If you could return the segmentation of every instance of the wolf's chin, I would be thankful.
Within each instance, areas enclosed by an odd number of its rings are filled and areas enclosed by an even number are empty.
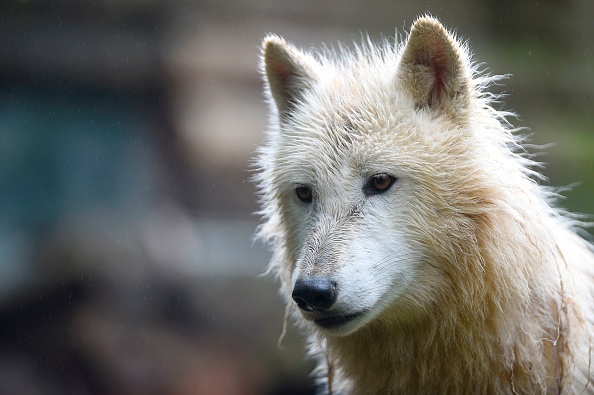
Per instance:
[[[335,337],[340,337],[349,335],[355,332],[367,324],[371,317],[368,316],[368,311],[362,311],[350,314],[331,315],[317,318],[312,321],[316,329],[318,329],[322,334]]]
[[[315,327],[321,334],[334,337],[342,337],[350,335],[354,333],[378,319],[386,309],[391,305],[390,301],[396,297],[389,298],[385,294],[380,303],[376,303],[371,307],[364,308],[354,313],[333,314],[313,316],[313,317],[307,313],[304,314],[304,318],[314,324]]]

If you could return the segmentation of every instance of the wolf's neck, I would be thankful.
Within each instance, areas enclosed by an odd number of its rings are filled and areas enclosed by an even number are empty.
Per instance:
[[[500,393],[512,393],[514,381],[546,384],[542,381],[550,367],[545,354],[552,355],[551,342],[537,342],[543,335],[529,332],[539,324],[527,321],[511,330],[493,327],[493,322],[476,323],[475,317],[466,317],[458,325],[447,328],[435,323],[423,326],[395,327],[379,324],[369,326],[347,337],[327,339],[327,361],[336,382],[346,381],[350,383],[350,392],[358,394],[387,393],[487,393],[498,387]]]

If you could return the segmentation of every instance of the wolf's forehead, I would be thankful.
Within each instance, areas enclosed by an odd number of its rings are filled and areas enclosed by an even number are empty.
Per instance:
[[[364,172],[383,156],[382,150],[392,143],[392,137],[384,133],[370,132],[376,127],[361,121],[360,114],[336,112],[320,122],[313,121],[308,124],[292,130],[289,136],[285,136],[278,156],[280,169],[292,174],[292,178],[305,178],[317,180],[337,177],[343,179],[348,178],[356,173]],[[395,151],[392,146],[390,150]]]
[[[341,172],[344,164],[357,165],[358,169],[364,170],[367,164],[374,161],[374,156],[380,156],[383,150],[397,151],[399,136],[396,132],[403,120],[401,116],[403,112],[397,109],[404,107],[398,104],[399,98],[388,79],[377,76],[363,78],[355,73],[344,72],[328,74],[315,91],[309,92],[296,110],[291,120],[283,126],[281,149],[281,155],[287,159],[286,163],[300,162],[309,167],[323,167],[324,171],[330,171],[334,174]]]
[[[324,125],[318,125],[310,124],[303,128],[299,128],[293,131],[292,135],[286,136],[279,152],[281,161],[293,168],[297,164],[297,168],[303,169],[321,167],[329,170],[338,167],[338,164],[343,163],[355,154],[354,152],[355,146],[354,142],[357,132],[351,129],[351,126],[341,120],[327,120]]]
[[[363,140],[362,138],[365,129],[361,127],[361,116],[355,111],[346,111],[334,106],[334,111],[310,113],[297,125],[289,132],[287,142],[291,151],[304,156],[321,155],[325,157],[335,157],[340,160],[345,157],[353,154],[353,149],[358,146],[357,142]]]
[[[304,112],[312,121],[328,133],[325,137],[332,138],[339,136],[348,141],[355,138],[372,135],[394,126],[397,116],[406,103],[402,103],[402,96],[392,82],[382,76],[363,76],[347,73],[347,75],[340,74],[331,76],[325,81],[321,82],[320,88],[315,91],[313,100],[305,105]]]
[[[359,151],[373,151],[377,149],[376,145],[384,143],[386,139],[392,139],[396,136],[391,132],[397,128],[394,117],[390,114],[388,110],[377,107],[371,108],[365,108],[358,106],[351,106],[340,102],[320,110],[318,108],[308,115],[306,123],[296,129],[295,133],[300,135],[298,141],[302,139],[303,146],[315,151],[321,151],[327,154],[334,153],[338,158],[347,155],[355,155]]]

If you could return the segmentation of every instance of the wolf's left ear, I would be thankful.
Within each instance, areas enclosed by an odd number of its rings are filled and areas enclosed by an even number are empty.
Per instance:
[[[275,102],[280,118],[283,119],[294,109],[295,105],[302,97],[306,90],[311,89],[317,80],[317,61],[310,56],[300,51],[279,37],[274,35],[270,35],[264,39],[262,47],[262,69],[267,86],[271,95]]]
[[[431,17],[421,17],[415,21],[412,27],[400,61],[398,76],[412,95],[418,107],[428,106],[434,108],[443,109],[456,101],[464,105],[467,98],[470,78],[470,69],[466,55],[458,43],[436,19]]]

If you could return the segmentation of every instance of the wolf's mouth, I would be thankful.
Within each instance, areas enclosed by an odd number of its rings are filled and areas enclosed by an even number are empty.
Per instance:
[[[323,318],[316,319],[314,320],[315,324],[321,327],[326,329],[330,329],[337,328],[344,325],[348,323],[354,319],[362,316],[365,312],[357,312],[357,313],[345,315],[339,315],[331,316]]]

